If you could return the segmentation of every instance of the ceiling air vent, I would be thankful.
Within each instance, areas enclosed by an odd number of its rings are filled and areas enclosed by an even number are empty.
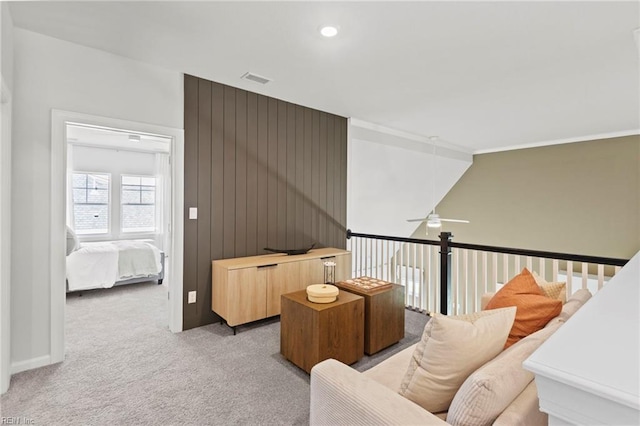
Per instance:
[[[246,72],[241,78],[262,84],[265,84],[273,80],[250,72]]]

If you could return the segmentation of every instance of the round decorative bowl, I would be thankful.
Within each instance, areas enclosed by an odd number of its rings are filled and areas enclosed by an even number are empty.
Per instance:
[[[307,297],[310,302],[317,303],[330,303],[335,301],[339,293],[338,287],[328,284],[313,284],[306,287]]]

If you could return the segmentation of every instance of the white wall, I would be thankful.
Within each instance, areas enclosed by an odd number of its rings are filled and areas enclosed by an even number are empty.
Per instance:
[[[2,2],[0,6],[0,47],[1,51],[0,76],[0,176],[0,393],[4,393],[8,389],[10,378],[10,299],[11,229],[11,124],[12,106],[11,95],[13,84],[13,25],[7,2]]]
[[[348,197],[347,227],[355,232],[404,237],[409,237],[420,224],[407,222],[407,219],[425,217],[443,197],[472,163],[472,155],[440,143],[423,140],[416,136],[404,134],[357,120],[349,120]],[[434,144],[436,144],[436,178],[434,183],[433,165],[434,161]],[[429,239],[438,239],[435,234]]]
[[[12,276],[11,348],[13,371],[21,370],[48,363],[50,352],[50,243],[50,188],[49,179],[51,171],[51,110],[56,109],[160,125],[175,128],[183,128],[183,87],[182,74],[17,28],[14,32],[14,117],[12,213],[13,217],[12,256]]]

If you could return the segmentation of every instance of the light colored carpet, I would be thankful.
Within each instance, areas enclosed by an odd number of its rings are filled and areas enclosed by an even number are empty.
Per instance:
[[[63,363],[17,374],[12,377],[10,389],[0,400],[2,416],[32,419],[35,425],[151,425],[308,424],[309,406],[309,376],[281,356],[279,351],[280,337],[279,318],[271,319],[239,328],[236,337],[226,325],[213,324],[173,335],[167,328],[167,288],[150,282],[106,289],[84,292],[83,296],[68,295],[66,310],[66,359]],[[371,357],[366,357],[352,366],[363,371],[418,340],[427,319],[424,315],[406,310],[406,335],[402,342]]]

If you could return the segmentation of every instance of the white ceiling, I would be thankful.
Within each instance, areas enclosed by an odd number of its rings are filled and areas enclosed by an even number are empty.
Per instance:
[[[634,43],[633,30],[640,27],[640,4],[636,2],[575,2],[261,2],[15,2],[10,9],[16,26],[172,69],[344,116],[356,118],[422,136],[437,135],[444,141],[465,147],[469,152],[484,152],[518,146],[605,135],[637,134],[640,127],[639,47]],[[319,35],[318,26],[327,22],[341,27],[339,36],[328,40]],[[239,79],[247,70],[275,80],[265,86]]]

